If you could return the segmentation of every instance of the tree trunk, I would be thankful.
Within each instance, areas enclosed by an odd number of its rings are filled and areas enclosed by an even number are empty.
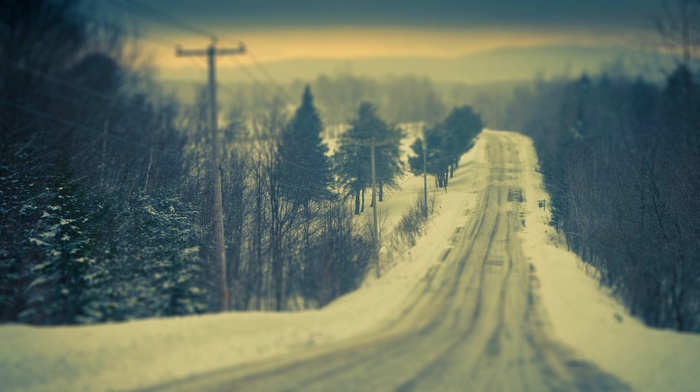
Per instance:
[[[379,187],[378,200],[379,202],[383,202],[383,186],[384,184],[380,182]]]
[[[366,190],[362,189],[362,199],[361,208],[361,212],[364,212],[365,202],[365,191]]]
[[[355,215],[359,215],[360,213],[360,190],[356,190],[355,193]]]
[[[274,165],[269,169],[274,173],[269,173],[270,179],[270,191],[269,195],[271,213],[270,232],[270,250],[274,296],[275,302],[274,306],[277,311],[281,311],[283,308],[285,292],[284,288],[285,272],[284,260],[282,252],[282,224],[280,215],[281,211],[280,205],[281,201],[277,180],[274,171]]]
[[[263,232],[262,187],[260,186],[256,188],[255,203],[255,218],[254,222],[255,232],[253,240],[255,257],[254,266],[254,283],[253,283],[256,294],[256,303],[255,308],[258,310],[262,310],[262,297],[263,275],[263,263],[262,244]]]
[[[303,205],[304,221],[304,253],[303,251],[304,258],[301,262],[301,266],[298,270],[292,283],[297,286],[304,299],[311,297],[315,294],[315,288],[306,278],[308,271],[315,271],[314,259],[311,253],[310,228],[311,218],[311,214],[308,201]],[[293,294],[295,299],[297,297],[295,292]]]
[[[284,291],[284,269],[281,251],[281,232],[280,228],[278,202],[273,201],[272,212],[271,236],[270,241],[272,261],[274,285],[275,303],[275,308],[278,312],[282,310]]]

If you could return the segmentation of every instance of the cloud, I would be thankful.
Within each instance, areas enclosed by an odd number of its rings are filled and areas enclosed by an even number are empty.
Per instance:
[[[650,20],[654,12],[661,8],[661,0],[396,0],[207,0],[180,2],[168,0],[141,0],[150,6],[189,23],[245,43],[263,62],[297,58],[350,58],[400,56],[453,57],[503,47],[525,47],[557,44],[612,45],[629,43]],[[144,31],[189,47],[201,47],[208,42],[200,36],[161,25],[145,19]],[[181,61],[173,61],[171,49],[156,48],[153,56],[158,64],[165,67],[180,67]],[[236,44],[222,40],[221,45]]]
[[[326,0],[213,0],[193,2],[174,2],[166,0],[151,0],[148,4],[180,17],[186,17],[197,23],[206,23],[214,26],[244,30],[278,28],[282,27],[311,28],[334,26],[388,26],[444,28],[525,28],[558,29],[594,27],[605,27],[611,29],[626,29],[640,26],[661,8],[661,0],[447,0],[356,0],[348,1]]]

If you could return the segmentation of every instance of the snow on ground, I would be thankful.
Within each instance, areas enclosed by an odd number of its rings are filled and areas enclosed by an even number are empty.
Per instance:
[[[413,287],[437,261],[449,243],[456,227],[464,226],[469,215],[464,213],[474,206],[476,187],[485,185],[476,179],[478,167],[485,163],[484,144],[481,140],[465,158],[447,193],[438,192],[439,211],[432,221],[427,235],[419,239],[417,245],[396,255],[398,262],[378,280],[370,276],[362,288],[335,301],[323,309],[291,313],[236,313],[135,321],[126,323],[76,327],[33,327],[18,325],[0,325],[0,391],[47,391],[118,390],[142,387],[294,351],[350,337],[370,330],[382,322],[400,306]],[[692,391],[700,385],[700,336],[650,329],[632,317],[600,288],[595,280],[585,274],[578,259],[555,240],[545,210],[538,209],[537,200],[549,198],[541,187],[541,175],[535,171],[537,159],[530,140],[523,135],[510,134],[522,142],[521,158],[524,162],[523,181],[528,213],[523,233],[524,251],[534,266],[541,285],[540,294],[556,336],[581,356],[620,378],[639,391]],[[401,191],[391,192],[379,207],[389,212],[388,221],[396,221],[422,188],[422,177],[405,177]],[[367,209],[364,215],[371,216],[371,210]]]
[[[536,172],[537,158],[531,140],[521,135],[513,134],[522,143],[521,158],[524,163],[523,179],[528,213],[525,229],[522,233],[524,252],[534,266],[536,275],[540,282],[540,294],[557,338],[574,349],[584,359],[597,364],[602,369],[613,374],[637,391],[700,391],[700,334],[687,334],[649,328],[633,317],[585,272],[585,267],[576,255],[566,250],[566,245],[555,236],[551,227],[547,225],[550,217],[548,211],[538,208],[538,200],[550,198],[543,189],[540,173]]]
[[[475,197],[467,186],[467,178],[474,174],[462,168],[456,174],[448,193],[438,192],[439,211],[430,224],[429,234],[418,240],[415,247],[396,256],[403,261],[384,273],[381,279],[369,278],[362,288],[339,299],[322,309],[290,313],[272,313],[250,312],[147,320],[92,326],[66,327],[35,327],[20,325],[0,325],[0,391],[48,391],[119,390],[143,387],[264,358],[346,338],[371,330],[397,309],[415,285],[437,261],[457,226],[463,226],[468,216],[441,211],[464,211],[474,206]],[[422,186],[422,178],[409,175],[403,179],[405,190],[392,192],[380,206],[389,213],[389,220],[396,221],[416,196],[415,189]],[[462,158],[463,164],[484,160],[483,143],[479,144]],[[368,203],[364,215],[372,217]]]

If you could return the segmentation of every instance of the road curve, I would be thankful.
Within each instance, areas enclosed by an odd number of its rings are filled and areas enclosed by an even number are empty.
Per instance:
[[[487,144],[487,167],[474,171],[486,177],[478,198],[478,203],[468,224],[456,231],[449,253],[443,254],[441,263],[431,270],[415,289],[421,295],[413,295],[401,313],[375,332],[308,352],[223,370],[149,389],[173,391],[482,391],[626,391],[628,387],[591,364],[577,358],[573,352],[554,340],[538,298],[536,277],[522,254],[517,232],[521,227],[521,202],[527,196],[522,194],[519,174],[524,168],[520,160],[519,144],[512,133],[488,131],[481,134]]]

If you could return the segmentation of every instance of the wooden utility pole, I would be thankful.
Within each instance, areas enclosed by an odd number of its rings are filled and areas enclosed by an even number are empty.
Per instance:
[[[176,47],[176,56],[180,57],[191,56],[206,56],[208,60],[209,117],[209,124],[211,135],[213,158],[211,164],[211,170],[214,177],[213,191],[214,195],[214,226],[215,254],[217,266],[217,284],[219,299],[219,311],[228,311],[229,299],[229,293],[226,263],[222,197],[222,169],[220,161],[220,154],[216,92],[216,79],[215,68],[217,55],[233,55],[245,53],[245,48],[242,44],[237,48],[216,48],[216,38],[212,38],[212,42],[208,48],[203,50],[184,50],[180,47]]]
[[[690,16],[690,0],[681,0],[681,32],[682,40],[683,62],[683,66],[688,66],[690,59]]]
[[[390,144],[394,141],[391,140],[379,141],[372,140],[354,143],[348,143],[357,147],[370,147],[371,155],[371,161],[372,193],[373,222],[373,240],[377,259],[375,264],[377,277],[380,277],[379,256],[378,258],[379,248],[379,243],[378,220],[377,211],[376,188],[376,180],[375,147]]]
[[[377,260],[376,265],[376,269],[377,277],[380,278],[379,255],[379,240],[378,223],[377,212],[376,189],[376,180],[375,157],[375,149],[376,143],[371,143],[371,165],[372,187],[372,199],[373,215],[374,241],[375,249]]]
[[[427,143],[425,131],[423,124],[421,124],[422,132],[423,168],[424,195],[423,212],[424,216],[427,221],[428,215],[428,206],[427,183]]]

